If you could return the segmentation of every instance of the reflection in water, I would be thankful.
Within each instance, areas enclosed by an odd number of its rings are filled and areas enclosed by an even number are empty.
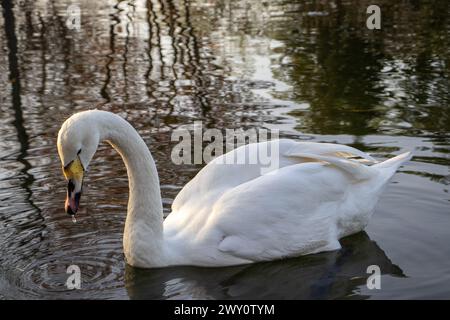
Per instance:
[[[278,297],[319,298],[447,297],[450,292],[445,284],[450,278],[449,219],[448,215],[450,171],[449,94],[450,3],[446,0],[401,2],[379,1],[383,16],[382,29],[376,32],[365,29],[365,10],[371,1],[261,1],[241,0],[197,1],[193,0],[79,1],[82,13],[80,30],[69,30],[66,25],[66,10],[71,1],[2,1],[0,21],[0,198],[0,297],[61,298],[174,298],[178,297],[239,298]],[[95,106],[118,113],[131,122],[147,142],[156,160],[161,182],[164,210],[166,216],[176,195],[202,166],[175,165],[168,160],[174,143],[170,139],[172,130],[190,125],[196,120],[202,120],[205,127],[222,128],[268,127],[281,130],[281,136],[302,140],[335,142],[353,145],[382,159],[408,149],[416,156],[394,179],[384,195],[367,231],[372,241],[364,234],[350,238],[342,251],[271,263],[212,270],[185,268],[145,271],[125,268],[122,252],[122,236],[127,200],[127,176],[119,156],[107,146],[101,146],[86,178],[83,205],[76,225],[63,212],[64,186],[55,145],[57,130],[69,114]],[[367,264],[378,264],[387,275],[401,275],[375,242],[408,274],[408,278],[383,276],[383,290],[364,291]],[[82,290],[69,292],[65,287],[66,267],[78,263],[83,275]]]
[[[15,208],[22,214],[10,216],[4,214],[0,216],[0,220],[5,226],[6,231],[1,240],[7,244],[2,253],[6,255],[13,253],[9,258],[11,263],[15,264],[25,256],[24,249],[30,252],[39,250],[37,243],[40,243],[42,232],[45,228],[40,208],[36,206],[32,198],[32,191],[31,187],[35,180],[33,175],[28,172],[32,167],[30,163],[27,159],[29,144],[29,137],[24,126],[24,120],[22,108],[21,93],[21,84],[20,69],[18,57],[17,39],[15,31],[16,22],[13,12],[13,6],[10,2],[2,1],[4,31],[8,53],[9,80],[11,84],[11,102],[13,118],[11,123],[16,132],[19,148],[15,158],[20,165],[19,169],[16,176],[20,181],[20,187],[23,191],[15,201]],[[15,241],[10,241],[10,232],[19,234]],[[8,225],[15,223],[14,231],[8,229]]]
[[[383,273],[403,277],[403,273],[401,269],[392,263],[376,243],[370,240],[366,233],[363,232],[343,240],[343,250],[324,253],[287,260],[224,268],[213,268],[179,267],[151,270],[138,269],[128,266],[125,271],[125,284],[130,298],[135,299],[208,299],[251,299],[257,296],[261,299],[306,299],[367,298],[358,294],[358,286],[365,286],[368,276],[366,270],[369,265],[378,265]]]

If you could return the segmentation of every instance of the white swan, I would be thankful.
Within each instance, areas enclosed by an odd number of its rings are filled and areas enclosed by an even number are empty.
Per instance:
[[[129,265],[146,268],[161,267],[174,265],[227,266],[285,258],[341,248],[338,239],[362,230],[366,226],[384,187],[400,165],[411,157],[411,153],[405,153],[378,164],[370,156],[354,148],[342,145],[323,143],[299,142],[286,139],[243,146],[215,159],[203,168],[179,193],[173,203],[172,212],[164,222],[158,175],[154,161],[145,143],[133,127],[125,120],[115,114],[103,111],[91,110],[75,114],[65,121],[58,134],[58,151],[68,183],[66,210],[69,214],[75,214],[78,208],[84,172],[92,158],[100,142],[107,141],[120,153],[127,168],[130,192],[123,241],[125,257]],[[257,152],[267,143],[279,145],[279,164],[279,168],[263,174],[259,164],[220,164],[222,157],[234,157],[238,159]]]

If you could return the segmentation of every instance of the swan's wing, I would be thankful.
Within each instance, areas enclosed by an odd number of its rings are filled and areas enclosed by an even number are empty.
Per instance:
[[[190,207],[196,203],[213,203],[226,191],[239,185],[257,178],[265,174],[271,173],[267,167],[267,163],[276,164],[271,170],[275,170],[296,164],[314,161],[318,161],[319,158],[314,159],[311,156],[317,156],[330,157],[342,159],[355,159],[361,163],[373,163],[377,162],[373,158],[357,149],[343,145],[327,143],[299,142],[288,139],[282,139],[280,140],[250,144],[235,149],[217,158],[204,167],[180,192],[175,199],[172,206],[172,211],[175,212],[183,211],[182,207],[186,205]],[[277,152],[270,153],[270,157],[266,159],[264,163],[248,164],[249,155],[260,154],[262,149],[263,153],[267,150],[274,150]],[[234,162],[229,160],[234,158]],[[310,156],[305,157],[306,153]]]
[[[179,193],[172,204],[172,212],[165,221],[168,232],[178,233],[182,229],[189,229],[201,226],[211,213],[213,205],[227,192],[241,185],[259,178],[266,174],[272,174],[278,170],[301,163],[330,161],[338,162],[356,158],[362,159],[366,162],[375,162],[370,156],[354,148],[343,145],[326,143],[298,142],[287,139],[246,145],[233,150],[228,153],[217,158],[204,167]],[[261,153],[261,149],[266,150],[278,150],[270,154],[270,161],[277,164],[272,173],[267,171],[267,167],[263,166],[268,163],[245,164],[245,160],[249,159],[249,154],[257,154]],[[229,159],[236,159],[236,164],[230,163]],[[355,174],[362,174],[358,169]],[[353,164],[349,163],[349,170]]]
[[[182,243],[186,246],[185,250],[194,261],[213,264],[239,263],[274,259],[339,248],[336,224],[338,212],[350,216],[363,217],[372,208],[370,203],[375,203],[373,192],[364,191],[373,168],[362,165],[360,160],[346,160],[358,157],[367,162],[375,162],[371,157],[353,148],[341,145],[297,142],[290,140],[279,140],[279,169],[263,174],[258,164],[219,164],[213,161],[200,171],[183,189],[176,198],[172,206],[173,210],[164,223],[165,236],[169,239],[175,239],[178,245]],[[224,156],[242,157],[245,152],[257,152],[261,144],[253,144],[236,149]],[[354,222],[350,218],[350,230],[359,230],[365,223],[364,218]],[[188,251],[200,246],[202,250]]]
[[[238,186],[222,196],[214,206],[212,212],[196,237],[210,243],[214,237],[219,237],[218,249],[222,253],[251,261],[269,260],[340,248],[336,224],[340,213],[351,214],[364,207],[365,196],[356,190],[361,190],[358,181],[351,178],[346,170],[334,165],[327,165],[316,161],[287,167]]]
[[[304,142],[296,142],[290,149],[283,153],[283,156],[290,157],[300,153],[305,154],[309,154],[321,156],[327,156],[356,161],[362,163],[369,164],[373,164],[378,162],[369,155],[355,148],[349,146],[338,144],[326,143]]]
[[[353,179],[358,180],[362,180],[369,179],[377,173],[372,168],[362,165],[360,161],[348,160],[345,158],[339,157],[340,153],[336,154],[339,156],[326,156],[313,154],[303,153],[295,153],[293,152],[288,156],[296,158],[305,159],[307,163],[311,161],[313,162],[317,161],[329,164],[345,172],[350,175]]]

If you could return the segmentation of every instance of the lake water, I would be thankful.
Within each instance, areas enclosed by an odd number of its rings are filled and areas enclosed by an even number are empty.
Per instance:
[[[382,30],[366,29],[366,9],[372,1],[204,1],[77,1],[81,9],[80,29],[66,27],[67,10],[72,1],[23,0],[1,6],[0,26],[0,298],[61,299],[143,299],[218,299],[262,298],[319,299],[450,298],[450,99],[449,95],[450,55],[450,1],[377,1],[382,13]],[[282,137],[309,141],[342,143],[357,147],[382,160],[408,150],[413,151],[415,157],[400,169],[385,191],[366,231],[342,240],[342,250],[280,261],[243,266],[215,269],[183,267],[141,271],[125,265],[122,250],[122,239],[128,191],[126,172],[118,154],[107,145],[101,145],[87,175],[77,224],[73,223],[63,210],[66,187],[56,149],[56,136],[62,122],[72,113],[94,107],[115,112],[131,122],[147,142],[156,160],[161,182],[165,214],[169,214],[171,202],[182,187],[201,169],[201,165],[175,165],[170,160],[172,130],[201,120],[206,128],[261,128],[280,129]],[[80,290],[68,290],[66,268],[73,263],[81,267],[82,283]],[[382,273],[380,290],[369,290],[366,285],[368,265],[377,264]]]

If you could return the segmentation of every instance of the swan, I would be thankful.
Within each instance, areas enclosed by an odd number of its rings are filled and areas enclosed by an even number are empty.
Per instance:
[[[120,154],[127,169],[129,185],[129,199],[123,237],[123,248],[126,261],[131,266],[142,268],[156,268],[180,265],[211,267],[238,265],[285,258],[340,249],[339,238],[362,231],[368,223],[383,189],[400,165],[411,158],[411,153],[407,152],[382,162],[377,162],[370,155],[349,146],[327,143],[299,142],[288,139],[282,139],[245,145],[216,158],[205,166],[179,193],[174,200],[171,213],[164,220],[158,175],[155,163],[147,146],[135,129],[123,118],[113,113],[97,110],[89,110],[73,114],[64,122],[58,134],[57,147],[65,178],[68,182],[65,209],[68,214],[74,216],[78,210],[82,188],[83,178],[100,142],[106,141]],[[278,152],[270,155],[279,159],[279,166],[265,173],[259,164],[238,164],[225,161],[231,159],[242,159],[248,154],[255,154],[264,147],[275,147],[276,143]]]

